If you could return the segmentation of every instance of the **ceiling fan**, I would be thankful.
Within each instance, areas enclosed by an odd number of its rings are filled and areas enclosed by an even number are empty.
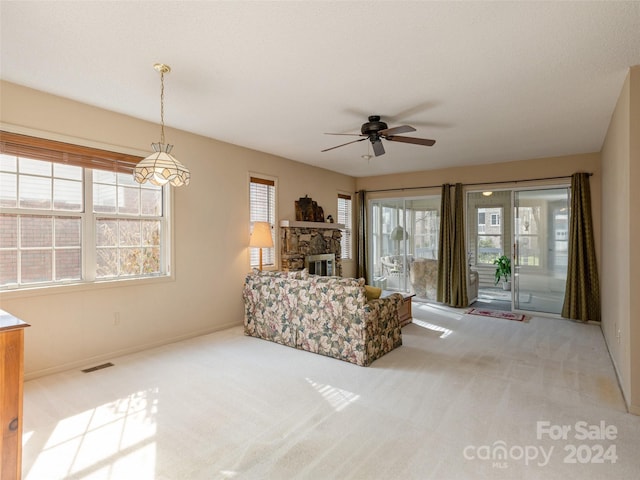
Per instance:
[[[375,156],[383,155],[385,151],[381,140],[393,141],[426,146],[431,146],[435,144],[435,140],[425,139],[412,137],[400,136],[398,134],[406,133],[416,131],[416,129],[408,125],[403,125],[396,127],[389,128],[387,124],[380,120],[380,116],[376,115],[368,116],[368,121],[361,126],[361,134],[352,134],[326,133],[329,135],[339,135],[360,136],[362,138],[326,149],[321,152],[329,151],[340,147],[369,139],[372,145]]]

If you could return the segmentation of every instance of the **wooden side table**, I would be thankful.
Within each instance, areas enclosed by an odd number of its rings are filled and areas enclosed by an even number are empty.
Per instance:
[[[403,302],[400,307],[399,312],[399,316],[400,328],[412,322],[412,298],[416,296],[414,293],[398,292],[391,291],[387,290],[383,290],[381,297],[383,298],[388,296],[394,293],[400,293],[403,297]]]
[[[0,480],[21,480],[22,446],[22,420],[24,365],[24,329],[30,325],[0,309],[0,427],[2,431],[0,438]]]

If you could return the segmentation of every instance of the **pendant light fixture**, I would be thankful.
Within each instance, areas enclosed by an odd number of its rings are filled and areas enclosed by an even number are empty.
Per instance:
[[[154,185],[162,186],[168,183],[177,187],[184,185],[188,185],[190,181],[190,174],[189,170],[170,154],[173,145],[165,144],[164,125],[164,74],[169,73],[172,69],[167,65],[158,63],[153,66],[161,74],[161,94],[160,98],[161,104],[161,131],[160,142],[151,144],[154,152],[137,164],[134,170],[134,180],[142,184],[148,181]]]

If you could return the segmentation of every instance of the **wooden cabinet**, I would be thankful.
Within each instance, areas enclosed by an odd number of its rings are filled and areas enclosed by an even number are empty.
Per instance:
[[[30,326],[24,322],[1,310],[0,311],[0,426],[2,430],[0,438],[0,480],[21,480],[22,442],[22,411],[24,356],[23,352],[24,338],[24,328]]]
[[[408,294],[404,293],[403,296],[403,302],[400,307],[399,312],[399,319],[401,327],[406,325],[412,322],[412,299],[416,294]]]

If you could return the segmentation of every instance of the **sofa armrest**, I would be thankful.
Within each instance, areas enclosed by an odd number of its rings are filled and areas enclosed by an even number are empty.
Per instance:
[[[403,296],[397,292],[386,297],[368,301],[364,307],[366,326],[368,334],[375,335],[393,328],[399,328],[399,308],[403,301]]]
[[[365,304],[363,309],[365,322],[365,335],[366,355],[364,361],[364,365],[368,365],[381,356],[402,345],[402,339],[399,318],[399,310],[404,298],[399,294],[395,293],[387,297],[370,301]]]

